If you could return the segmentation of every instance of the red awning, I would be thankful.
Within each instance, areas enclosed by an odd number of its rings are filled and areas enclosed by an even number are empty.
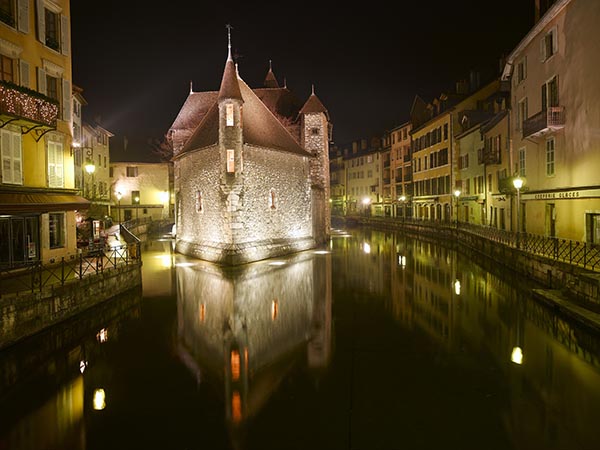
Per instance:
[[[16,214],[30,212],[34,212],[43,213],[53,211],[67,211],[74,210],[89,209],[91,203],[86,199],[78,195],[55,193],[28,193],[0,192],[0,214]]]

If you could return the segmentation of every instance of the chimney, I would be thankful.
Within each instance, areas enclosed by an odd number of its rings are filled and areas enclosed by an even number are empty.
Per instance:
[[[456,82],[456,93],[460,95],[464,95],[468,94],[469,88],[469,83],[465,80],[460,80]]]

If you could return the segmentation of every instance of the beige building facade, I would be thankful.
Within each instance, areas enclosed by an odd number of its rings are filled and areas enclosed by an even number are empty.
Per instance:
[[[558,0],[551,5],[508,57],[503,78],[511,81],[513,113],[511,120],[511,131],[513,136],[514,170],[526,179],[521,195],[521,226],[524,231],[547,236],[596,243],[600,243],[600,177],[597,170],[600,165],[600,135],[597,131],[600,120],[600,85],[597,79],[600,49],[600,3],[593,1]]]

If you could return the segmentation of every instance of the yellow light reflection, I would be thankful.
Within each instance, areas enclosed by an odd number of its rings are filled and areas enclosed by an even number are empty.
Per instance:
[[[94,410],[102,410],[106,407],[105,398],[105,393],[104,389],[99,388],[101,389],[97,389],[94,391],[93,402],[93,406]]]
[[[273,300],[272,302],[272,306],[271,310],[272,314],[272,320],[274,320],[277,318],[278,314],[278,300]]]
[[[269,265],[276,266],[280,266],[285,265],[285,262],[283,261],[273,261],[269,263]]]
[[[523,353],[521,348],[517,346],[513,348],[511,355],[511,361],[515,363],[516,364],[521,365],[523,361]]]
[[[406,257],[401,255],[399,255],[398,258],[398,265],[399,265],[403,268],[405,268],[406,264]]]
[[[456,280],[454,283],[454,290],[456,295],[460,295],[461,291],[461,284],[459,280]]]
[[[331,252],[324,250],[318,250],[314,252],[315,254],[322,255],[328,254]]]
[[[367,254],[370,254],[371,251],[371,247],[368,243],[364,242],[363,245],[363,252]]]
[[[200,322],[204,322],[205,320],[205,313],[206,308],[204,303],[200,305],[199,312],[199,316]]]
[[[160,259],[162,267],[167,268],[171,268],[172,266],[172,258],[170,254],[162,254],[155,257],[158,259]]]
[[[87,361],[83,360],[81,360],[79,366],[80,373],[82,373],[83,374],[86,369],[88,364]]]

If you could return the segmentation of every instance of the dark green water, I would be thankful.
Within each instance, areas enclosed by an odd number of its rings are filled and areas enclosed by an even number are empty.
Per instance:
[[[91,312],[0,353],[0,450],[81,449],[356,449],[600,449],[600,436],[596,423],[600,413],[600,337],[560,317],[528,297],[526,285],[516,279],[487,272],[466,257],[438,245],[376,230],[337,231],[325,252],[308,252],[228,270],[171,253],[171,241],[151,241],[143,252],[143,288],[138,292],[112,300]]]

